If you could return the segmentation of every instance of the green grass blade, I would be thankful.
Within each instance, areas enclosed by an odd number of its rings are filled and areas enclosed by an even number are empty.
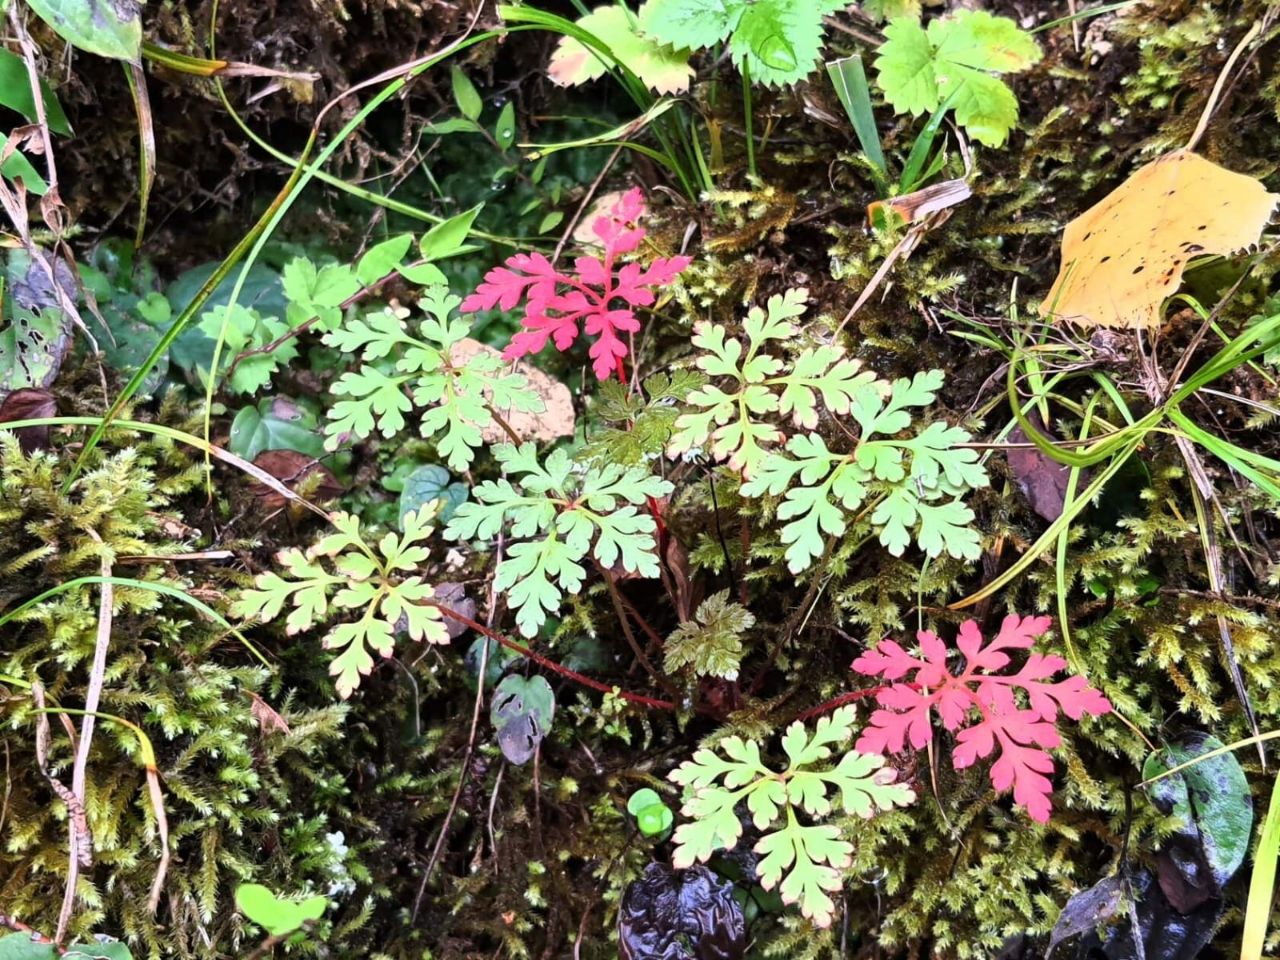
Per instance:
[[[932,149],[933,143],[945,117],[956,97],[957,90],[953,92],[934,112],[914,142],[903,170],[899,183],[899,188],[902,193],[910,193],[919,187],[929,174],[921,175]]]
[[[1264,951],[1267,927],[1273,910],[1275,874],[1280,853],[1280,773],[1274,780],[1271,798],[1254,858],[1254,866],[1251,876],[1242,937],[1241,960],[1261,960]]]
[[[826,62],[827,73],[844,108],[864,153],[886,182],[888,177],[887,168],[874,116],[869,86],[860,54]]]

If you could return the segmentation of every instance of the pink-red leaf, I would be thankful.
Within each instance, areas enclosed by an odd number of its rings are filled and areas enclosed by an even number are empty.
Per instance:
[[[1009,652],[1028,649],[1050,627],[1050,618],[1007,616],[997,636],[986,644],[976,621],[966,621],[957,634],[956,647],[965,658],[964,671],[954,674],[947,661],[948,649],[935,634],[923,630],[917,635],[922,657],[913,656],[893,640],[884,640],[857,658],[851,667],[857,672],[890,681],[877,695],[878,706],[855,748],[864,753],[901,752],[908,744],[917,750],[927,745],[932,735],[931,713],[935,708],[944,728],[957,733],[952,762],[958,770],[997,753],[989,775],[997,791],[1013,790],[1014,799],[1035,820],[1044,822],[1050,816],[1053,762],[1047,751],[1061,745],[1056,724],[1060,713],[1076,721],[1085,714],[1101,715],[1111,711],[1110,702],[1078,675],[1054,682],[1052,678],[1068,665],[1060,656],[1031,653],[1016,674],[997,674],[1012,662]]]
[[[634,262],[617,267],[617,259],[638,249],[647,233],[638,223],[646,211],[642,192],[637,188],[625,193],[609,212],[595,219],[590,227],[603,246],[603,258],[582,256],[575,259],[573,275],[560,271],[542,254],[514,254],[504,266],[492,268],[478,287],[461,305],[463,313],[494,308],[513,309],[523,300],[526,306],[521,328],[502,353],[505,358],[514,359],[543,350],[549,338],[560,351],[567,351],[581,333],[595,339],[588,351],[596,375],[601,381],[616,373],[622,375],[622,362],[629,352],[629,342],[620,335],[635,333],[641,328],[632,308],[651,306],[656,300],[656,289],[670,283],[691,262],[689,257],[657,258],[646,267]]]

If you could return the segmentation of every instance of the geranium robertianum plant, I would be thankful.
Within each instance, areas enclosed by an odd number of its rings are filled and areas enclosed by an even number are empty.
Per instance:
[[[671,282],[692,261],[688,256],[657,257],[646,266],[634,261],[619,265],[619,259],[638,250],[647,233],[639,223],[647,209],[640,189],[632,188],[606,213],[595,218],[590,227],[603,249],[601,257],[584,255],[575,258],[573,274],[564,272],[541,253],[517,253],[506,259],[506,265],[491,269],[479,287],[460,305],[463,313],[498,308],[511,310],[524,300],[523,330],[515,334],[503,354],[509,361],[543,350],[549,338],[561,352],[569,349],[581,332],[595,339],[588,350],[597,379],[604,380],[616,373],[620,381],[626,382],[624,360],[630,349],[620,334],[633,334],[641,328],[634,308],[652,306],[656,301],[656,289]]]
[[[1015,674],[997,674],[1012,662],[1007,651],[1027,649],[1050,628],[1051,618],[1009,615],[995,638],[986,643],[975,620],[962,624],[955,645],[965,658],[964,670],[955,673],[948,663],[949,648],[930,630],[917,633],[922,655],[914,657],[894,640],[884,640],[857,658],[851,666],[856,672],[890,681],[876,696],[879,705],[856,743],[860,753],[901,753],[908,745],[917,750],[927,745],[933,736],[932,715],[935,708],[945,728],[957,735],[952,760],[958,770],[996,753],[989,777],[998,792],[1013,788],[1014,800],[1040,823],[1049,820],[1054,763],[1048,751],[1062,743],[1056,724],[1060,712],[1077,721],[1085,714],[1100,716],[1111,711],[1110,701],[1078,675],[1050,682],[1068,664],[1061,656],[1032,653]]]

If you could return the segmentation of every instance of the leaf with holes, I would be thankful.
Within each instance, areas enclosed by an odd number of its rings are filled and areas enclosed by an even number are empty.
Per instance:
[[[516,765],[522,765],[532,758],[539,745],[551,728],[555,707],[554,693],[545,679],[537,675],[527,678],[510,674],[500,682],[494,692],[491,704],[490,719],[495,729],[497,742],[507,760]]]

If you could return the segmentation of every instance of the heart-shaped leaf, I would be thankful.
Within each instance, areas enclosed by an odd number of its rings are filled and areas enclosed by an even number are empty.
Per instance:
[[[284,936],[321,917],[327,905],[327,899],[321,895],[313,896],[299,902],[279,898],[266,887],[256,884],[245,884],[238,887],[235,896],[237,905],[247,918],[261,926],[272,936]]]
[[[1198,762],[1176,774],[1160,779],[1150,787],[1151,799],[1162,812],[1180,817],[1184,825],[1164,843],[1158,870],[1159,884],[1170,901],[1182,912],[1189,912],[1208,900],[1218,898],[1248,853],[1253,821],[1252,797],[1244,772],[1233,754],[1229,752]],[[1218,739],[1202,732],[1191,732],[1145,760],[1143,778],[1151,779],[1172,768],[1223,747]]]

